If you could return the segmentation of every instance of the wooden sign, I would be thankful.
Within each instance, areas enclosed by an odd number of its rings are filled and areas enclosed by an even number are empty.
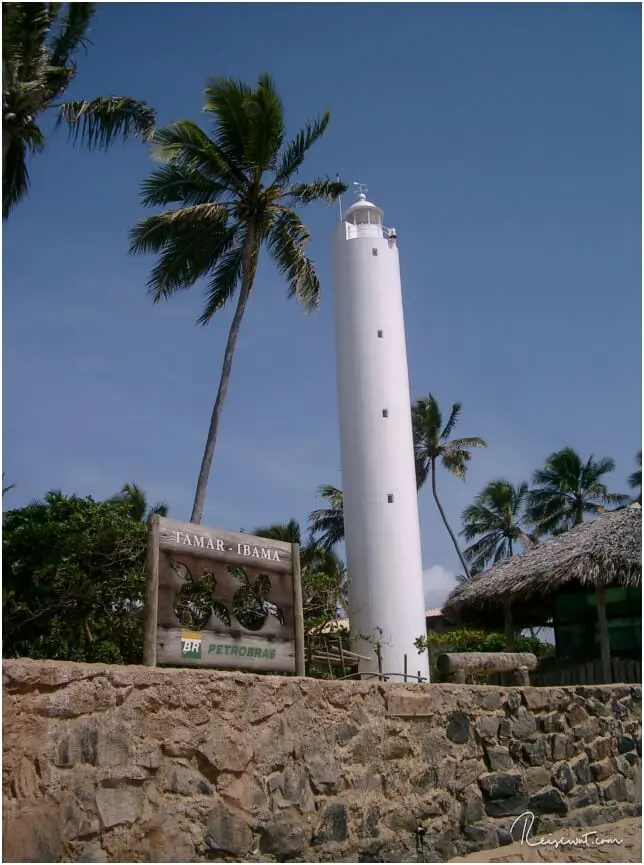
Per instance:
[[[299,545],[177,521],[154,515],[149,519],[144,651],[144,664],[154,667],[158,664],[297,673],[304,676],[303,616],[299,558]]]

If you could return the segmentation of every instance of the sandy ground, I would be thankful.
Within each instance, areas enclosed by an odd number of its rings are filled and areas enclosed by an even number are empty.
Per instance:
[[[587,845],[572,846],[568,845],[554,846],[530,846],[526,843],[517,843],[499,848],[483,851],[460,858],[449,859],[450,862],[475,862],[479,863],[498,862],[516,863],[531,862],[575,863],[589,862],[606,863],[610,862],[625,863],[642,862],[642,833],[641,818],[628,818],[617,822],[594,827],[588,830],[576,828],[554,833],[549,838],[565,838],[581,842],[584,831],[597,833],[588,835]],[[595,843],[603,839],[613,839],[622,840],[621,844],[601,844]],[[539,842],[538,834],[529,839],[531,845]]]

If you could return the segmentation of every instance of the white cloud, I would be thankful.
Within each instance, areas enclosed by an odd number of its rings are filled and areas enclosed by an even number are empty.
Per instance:
[[[423,571],[423,578],[424,592],[426,608],[437,608],[442,606],[447,597],[457,584],[455,574],[445,568],[441,565],[434,565]]]

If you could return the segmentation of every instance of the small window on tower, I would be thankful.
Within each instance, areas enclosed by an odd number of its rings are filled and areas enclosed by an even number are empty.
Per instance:
[[[376,248],[372,248],[372,254],[373,256],[377,256],[378,254],[378,249]]]
[[[388,493],[387,498],[388,503],[393,503],[394,501],[394,496],[393,494],[389,494]]]
[[[382,416],[383,418],[387,418],[388,416],[388,409],[383,409],[382,412]]]
[[[377,337],[379,338],[383,338],[383,330],[378,330],[377,333]]]

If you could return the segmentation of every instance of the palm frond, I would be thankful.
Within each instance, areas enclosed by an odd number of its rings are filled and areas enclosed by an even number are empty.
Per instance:
[[[165,502],[161,501],[154,504],[150,509],[150,514],[158,514],[159,516],[166,517],[169,511],[169,505]]]
[[[268,238],[268,246],[276,266],[287,278],[289,290],[288,297],[297,296],[306,311],[313,311],[319,305],[320,291],[319,281],[312,262],[304,253],[304,247],[309,239],[309,233],[298,215],[293,211],[284,211],[274,222]]]
[[[81,48],[85,48],[89,42],[86,34],[96,10],[96,4],[90,3],[80,3],[74,2],[66,4],[65,15],[58,32],[52,35],[50,42],[50,65],[59,67],[66,66],[74,54]]]
[[[134,254],[156,252],[161,251],[168,241],[180,238],[193,231],[206,230],[212,231],[217,239],[227,227],[229,212],[225,206],[215,203],[206,203],[165,211],[140,220],[130,232],[130,252]]]
[[[246,240],[244,239],[235,244],[225,252],[219,255],[218,261],[209,283],[209,287],[206,296],[206,302],[198,323],[204,325],[208,324],[214,314],[225,306],[234,296],[237,289],[241,284],[243,264],[243,253]]]
[[[154,133],[155,111],[144,103],[128,97],[99,97],[92,100],[66,102],[58,106],[57,126],[67,125],[72,141],[86,146],[90,149],[106,149],[119,138],[126,140],[132,138],[148,140]]]
[[[302,544],[301,529],[297,520],[292,519],[287,523],[279,523],[264,527],[257,528],[251,533],[259,537],[291,543]]]
[[[223,77],[216,77],[209,80],[205,88],[204,111],[213,115],[213,132],[222,152],[233,166],[239,171],[243,171],[245,150],[250,128],[250,120],[248,112],[248,105],[253,93],[252,89],[243,82]]]
[[[642,487],[642,452],[640,449],[635,457],[639,468],[628,476],[628,484],[631,489],[637,489]]]
[[[12,210],[27,193],[29,188],[29,175],[26,162],[27,154],[27,148],[25,142],[19,138],[15,138],[7,145],[3,155],[3,220],[7,219]]]
[[[247,99],[245,105],[248,121],[248,132],[244,149],[244,166],[254,170],[259,177],[263,171],[275,167],[285,135],[284,106],[275,88],[272,77],[265,72],[259,78],[257,87]]]
[[[342,491],[332,485],[322,485],[317,492],[319,497],[325,499],[328,503],[328,507],[314,510],[309,515],[308,519],[311,532],[323,550],[332,550],[336,545],[344,540],[344,519],[343,496]]]
[[[449,418],[444,428],[440,433],[439,440],[442,441],[446,441],[449,437],[460,417],[462,409],[462,405],[459,403],[454,403],[452,407]],[[440,428],[440,420],[438,425]]]
[[[197,168],[180,164],[175,161],[158,167],[141,183],[141,199],[144,206],[164,206],[171,203],[181,203],[185,205],[192,205],[218,202],[229,193],[228,187],[211,179]]]
[[[455,450],[464,450],[476,447],[487,447],[486,441],[479,437],[466,437],[464,438],[454,439],[450,441],[449,446]]]
[[[230,160],[218,143],[209,138],[197,124],[187,120],[180,120],[156,131],[152,139],[151,146],[152,155],[157,161],[178,163],[181,167],[201,172],[215,181],[227,187],[229,192],[246,193],[247,180],[241,169]]]
[[[468,451],[460,450],[453,450],[447,449],[441,456],[441,461],[446,470],[461,480],[465,480],[467,468],[467,463],[471,460],[471,455]]]
[[[228,227],[228,215],[226,209],[217,204],[205,204],[169,211],[145,218],[135,225],[130,234],[130,252],[155,252],[161,253],[148,281],[148,287],[153,300],[157,302],[193,285],[212,270],[220,256],[226,252],[234,241],[235,227]]]
[[[281,159],[276,168],[275,182],[279,185],[287,183],[297,172],[303,163],[307,152],[312,146],[323,134],[330,120],[330,113],[327,109],[321,117],[312,122],[308,122],[305,126],[285,148]]]
[[[292,198],[294,203],[300,205],[305,205],[317,201],[322,201],[327,204],[336,202],[334,201],[347,190],[348,186],[343,182],[326,178],[319,178],[309,183],[302,183],[291,186],[288,190],[286,194]]]

